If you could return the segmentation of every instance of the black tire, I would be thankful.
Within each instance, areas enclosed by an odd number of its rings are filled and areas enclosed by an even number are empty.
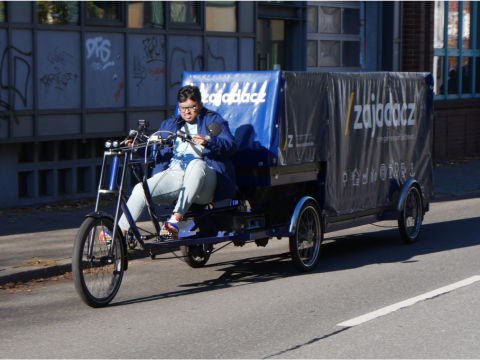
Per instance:
[[[418,238],[422,223],[422,213],[423,209],[422,198],[420,192],[416,186],[409,187],[409,189],[405,198],[405,203],[400,215],[398,222],[399,231],[402,239],[406,244],[412,244],[416,242]]]
[[[210,244],[205,244],[201,245],[180,246],[181,253],[185,262],[192,268],[201,268],[206,264],[210,257],[213,246]]]
[[[112,234],[113,224],[111,220],[105,216],[101,218],[87,218],[79,229],[75,241],[72,262],[72,268],[73,278],[77,292],[81,299],[88,305],[94,308],[104,307],[110,303],[116,295],[118,291],[122,281],[124,270],[124,248],[121,242],[123,237],[118,230],[115,238],[113,259],[108,259],[109,251],[112,245],[110,240],[106,240],[103,245],[99,238],[99,232],[108,230]],[[88,252],[89,244],[93,251],[92,256],[88,256]]]
[[[319,258],[321,243],[323,238],[322,227],[318,209],[314,201],[308,200],[303,205],[299,213],[297,220],[295,233],[289,240],[289,245],[293,263],[299,272],[307,272],[313,270]]]

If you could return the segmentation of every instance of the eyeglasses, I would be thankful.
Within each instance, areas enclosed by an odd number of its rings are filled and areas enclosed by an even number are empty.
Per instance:
[[[185,113],[188,109],[188,112],[192,113],[196,111],[197,107],[197,105],[193,105],[195,106],[179,106],[179,112],[181,113]]]

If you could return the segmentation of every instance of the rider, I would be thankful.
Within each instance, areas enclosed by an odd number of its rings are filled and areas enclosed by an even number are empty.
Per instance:
[[[188,85],[180,89],[177,96],[179,115],[162,122],[158,134],[163,137],[167,137],[171,133],[182,131],[191,135],[193,144],[182,141],[178,136],[173,147],[166,147],[161,150],[151,177],[147,181],[153,202],[166,205],[176,203],[171,218],[163,224],[163,230],[170,232],[173,238],[178,238],[179,229],[178,224],[182,217],[193,203],[208,204],[212,202],[234,197],[235,191],[235,174],[232,162],[229,158],[236,150],[236,145],[227,122],[217,113],[203,107],[200,90],[196,86]],[[146,206],[146,200],[141,184],[137,184],[133,190],[127,204],[134,221],[140,217]],[[118,223],[123,233],[127,232],[129,224],[124,214]],[[209,131],[213,122],[218,123],[216,134]],[[126,144],[131,145],[131,140],[127,140]]]

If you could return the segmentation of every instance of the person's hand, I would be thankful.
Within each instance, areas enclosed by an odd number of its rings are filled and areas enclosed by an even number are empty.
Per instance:
[[[127,139],[126,141],[125,139],[125,144],[126,146],[130,146],[138,144],[138,140],[136,138],[134,142],[133,139]]]
[[[195,135],[192,137],[192,141],[197,144],[201,145],[205,145],[208,142],[205,136],[203,135]]]

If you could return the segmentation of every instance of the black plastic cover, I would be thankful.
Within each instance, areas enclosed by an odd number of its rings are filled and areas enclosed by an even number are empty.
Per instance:
[[[324,208],[327,216],[345,214],[395,204],[401,187],[408,179],[417,179],[426,200],[433,195],[433,175],[431,151],[432,147],[432,137],[433,77],[427,73],[328,73],[328,89],[329,147],[330,155],[327,167],[327,179]]]

